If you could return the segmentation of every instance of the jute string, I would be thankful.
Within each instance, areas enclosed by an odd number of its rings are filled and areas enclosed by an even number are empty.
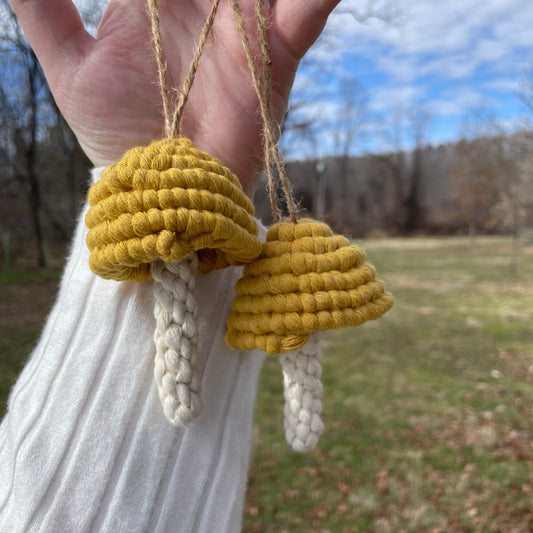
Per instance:
[[[280,154],[277,142],[279,135],[279,129],[272,108],[272,97],[271,57],[268,42],[268,26],[264,15],[263,0],[255,0],[255,17],[257,24],[258,40],[260,51],[261,72],[258,70],[246,28],[242,11],[237,0],[229,0],[247,59],[253,83],[259,102],[260,110],[263,122],[263,145],[265,165],[267,171],[272,212],[275,220],[279,221],[281,217],[276,191],[274,168],[277,170],[290,218],[293,223],[298,223],[297,207],[293,197],[290,182],[286,174],[284,164]]]
[[[268,43],[268,25],[264,11],[264,0],[255,0],[255,18],[257,26],[257,39],[259,47],[259,60],[256,61],[245,24],[242,10],[237,0],[228,0],[234,14],[235,24],[240,36],[250,71],[254,88],[258,98],[260,111],[263,123],[263,147],[265,166],[267,172],[270,201],[275,222],[281,220],[281,212],[278,204],[277,179],[281,186],[291,221],[295,224],[298,220],[297,213],[298,209],[293,197],[291,185],[286,173],[283,161],[278,148],[279,127],[274,117],[272,106],[272,83],[270,49]],[[174,112],[170,111],[169,91],[166,77],[167,65],[162,43],[159,12],[159,0],[148,0],[148,8],[151,24],[153,47],[158,69],[158,79],[163,105],[166,137],[179,137],[183,116],[183,111],[188,99],[205,45],[215,20],[220,0],[214,1],[203,29],[186,77],[183,83]]]
[[[164,52],[162,41],[160,25],[159,8],[160,0],[148,0],[148,11],[151,24],[152,40],[153,47],[158,69],[158,80],[162,99],[165,124],[165,135],[169,138],[175,138],[179,137],[183,118],[183,112],[189,96],[199,65],[201,57],[211,30],[213,26],[215,17],[221,0],[214,0],[211,10],[205,23],[200,36],[199,41],[189,67],[188,73],[182,85],[177,104],[173,113],[170,110],[169,93],[166,74],[167,70],[167,63]]]
[[[171,117],[168,90],[166,79],[167,64],[163,50],[160,28],[159,11],[158,0],[149,0],[147,5],[151,24],[152,40],[153,47],[158,69],[158,82],[161,94],[165,124],[165,134],[171,138]]]

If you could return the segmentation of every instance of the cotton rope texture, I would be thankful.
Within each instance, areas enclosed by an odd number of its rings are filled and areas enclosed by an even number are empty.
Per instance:
[[[283,349],[273,349],[274,353],[301,348],[290,357],[282,355],[280,359],[284,377],[284,394],[286,402],[285,415],[285,429],[287,442],[297,451],[306,451],[314,448],[324,427],[320,419],[322,388],[320,381],[320,348],[317,335],[313,333],[313,341],[310,346],[305,346],[310,332],[304,334],[289,335],[283,339]],[[264,153],[265,165],[268,177],[268,185],[273,216],[276,223],[270,231],[275,231],[282,217],[278,206],[277,185],[278,180],[284,195],[291,222],[297,224],[298,220],[296,203],[293,198],[290,182],[286,175],[284,165],[279,153],[276,140],[279,136],[278,126],[274,118],[271,101],[272,83],[270,52],[268,45],[268,26],[264,11],[264,0],[255,0],[255,16],[259,49],[259,62],[261,69],[257,66],[244,21],[242,11],[237,0],[229,0],[232,7],[247,59],[254,87],[258,96],[263,123]],[[228,321],[229,329],[226,341],[233,346],[248,349],[260,347],[268,352],[267,343],[256,344],[252,333],[248,343],[234,344],[237,333],[232,330],[232,320],[237,320],[238,315],[232,315]],[[250,314],[240,316],[244,322],[254,314],[257,304],[269,306],[265,299],[256,298],[260,293],[247,301]],[[273,276],[280,267],[274,259],[266,267],[265,276]],[[338,327],[333,324],[311,324],[310,330]],[[279,286],[275,286],[272,293],[267,293],[266,300],[270,299],[270,294],[279,295]],[[260,320],[268,325],[269,318],[265,315],[273,312],[267,310]],[[244,324],[240,337],[250,336]],[[279,282],[279,278],[274,278],[274,286]],[[237,302],[245,305],[238,295]],[[313,406],[314,411],[311,415],[309,406]],[[304,382],[310,387],[302,388]],[[267,325],[267,332],[272,328]],[[276,301],[274,309],[280,302]],[[274,171],[277,170],[277,181]],[[311,248],[310,253],[316,252]]]
[[[383,281],[377,280],[374,268],[365,261],[364,250],[350,243],[345,237],[334,234],[326,224],[303,218],[297,225],[287,222],[275,224],[267,234],[267,240],[258,259],[245,266],[243,277],[236,283],[236,293],[228,323],[227,341],[233,346],[240,349],[250,349],[259,348],[271,354],[297,349],[306,342],[310,332],[358,325],[378,318],[391,308],[393,301],[391,295],[385,291]]]
[[[202,407],[198,369],[198,332],[195,288],[197,271],[204,273],[231,265],[241,265],[254,259],[260,251],[253,205],[244,193],[238,179],[216,159],[194,147],[191,141],[179,135],[182,115],[219,2],[215,0],[203,29],[174,113],[171,118],[166,81],[166,65],[160,32],[157,0],[148,0],[155,58],[157,63],[167,138],[127,152],[120,162],[107,168],[89,193],[90,209],[86,218],[91,269],[103,278],[119,280],[141,280],[154,277],[156,331],[154,337],[156,348],[154,373],[166,417],[174,424],[187,425],[200,414]]]
[[[284,409],[284,425],[286,440],[295,451],[304,452],[315,448],[324,429],[324,425],[321,419],[322,405],[321,400],[323,392],[321,377],[322,370],[320,364],[321,351],[319,343],[319,334],[315,332],[310,334],[308,342],[297,351],[291,351],[280,354],[280,360],[283,371],[283,383],[285,404]]]
[[[198,309],[194,296],[196,287],[196,277],[194,273],[197,267],[198,259],[196,254],[191,253],[183,261],[166,264],[162,261],[155,261],[152,265],[153,278],[159,282],[154,285],[156,328],[154,339],[157,347],[154,372],[159,388],[159,394],[165,414],[173,424],[188,425],[202,408],[200,393],[200,379],[198,373],[194,371],[199,340],[197,319]],[[179,354],[176,349],[179,345]]]
[[[102,278],[120,280],[141,280],[151,278],[150,264],[159,258],[166,262],[179,261],[195,250],[199,254],[199,272],[206,274],[213,270],[248,263],[260,254],[261,245],[257,237],[257,224],[254,218],[254,206],[243,191],[238,179],[216,159],[194,147],[191,141],[183,138],[155,141],[147,147],[139,147],[129,150],[118,163],[105,169],[100,180],[90,189],[88,200],[91,207],[86,217],[88,229],[87,243],[91,251],[90,260],[91,269]]]

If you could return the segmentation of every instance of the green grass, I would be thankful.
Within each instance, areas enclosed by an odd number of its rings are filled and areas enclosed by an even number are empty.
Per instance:
[[[531,504],[533,496],[533,289],[533,250],[524,247],[517,276],[510,275],[508,265],[509,241],[499,238],[482,238],[472,249],[465,239],[384,240],[366,243],[367,253],[396,299],[394,309],[376,323],[327,333],[323,339],[324,422],[328,426],[316,452],[305,456],[294,454],[283,441],[280,367],[274,357],[268,360],[263,373],[256,416],[256,439],[245,514],[244,532],[314,532],[528,531],[533,519]]]
[[[60,280],[61,270],[57,268],[50,268],[48,269],[38,270],[20,271],[9,269],[0,270],[0,285],[17,285],[42,281],[53,280]]]
[[[275,356],[268,359],[262,375],[255,419],[253,460],[250,471],[243,529],[244,533],[454,532],[528,532],[533,528],[533,247],[522,247],[518,275],[509,273],[510,240],[503,238],[479,238],[474,249],[462,238],[438,239],[386,239],[364,243],[372,263],[395,296],[395,307],[377,322],[327,333],[323,338],[324,420],[327,428],[316,451],[302,456],[291,451],[283,437],[281,370]],[[12,274],[0,279],[0,414],[4,407],[7,393],[37,337],[57,287],[57,274]]]
[[[11,388],[21,370],[23,363],[30,353],[38,337],[56,292],[59,278],[59,270],[54,270],[20,272],[12,271],[0,273],[0,418],[4,413],[8,395]]]

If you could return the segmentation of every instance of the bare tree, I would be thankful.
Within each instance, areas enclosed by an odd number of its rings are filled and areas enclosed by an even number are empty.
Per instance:
[[[515,274],[518,266],[519,244],[519,238],[524,225],[533,221],[533,82],[533,68],[524,72],[520,81],[519,97],[526,106],[528,111],[518,132],[504,139],[501,150],[501,156],[505,166],[499,177],[497,184],[497,200],[492,210],[493,222],[510,231],[512,235],[512,243],[510,259],[510,271]]]
[[[455,147],[454,159],[450,169],[450,181],[456,193],[460,214],[467,224],[471,247],[475,244],[475,234],[489,223],[490,211],[496,200],[498,176],[502,171],[502,154],[501,145],[504,135],[491,111],[483,108],[476,108],[468,111],[463,118],[460,129],[461,139]]]
[[[382,132],[392,149],[391,153],[374,154],[374,158],[386,169],[392,183],[394,200],[388,218],[400,233],[411,234],[423,228],[425,219],[423,196],[424,190],[424,154],[430,120],[430,116],[423,104],[415,104],[410,107],[398,104],[395,110],[381,121],[386,125]]]
[[[519,244],[520,233],[526,221],[533,211],[533,141],[528,132],[520,132],[509,138],[504,138],[501,150],[502,165],[498,178],[498,192],[497,200],[492,209],[493,222],[501,228],[508,230],[512,236],[512,244],[510,258],[510,272],[515,274],[518,266]]]
[[[372,155],[376,161],[385,169],[384,174],[391,183],[393,192],[391,207],[386,215],[386,226],[393,229],[395,233],[403,232],[405,223],[405,188],[407,171],[406,160],[406,156],[404,143],[406,114],[403,107],[399,106],[391,112],[388,120],[382,120],[384,127],[382,132],[386,140],[387,144],[391,146],[391,151],[387,153],[377,153]]]
[[[322,145],[327,137],[331,138],[332,133],[329,129],[330,119],[327,115],[331,109],[331,104],[337,101],[346,91],[341,87],[349,83],[341,81],[343,77],[355,83],[355,89],[359,85],[352,74],[348,72],[339,72],[337,62],[332,60],[332,54],[336,56],[343,47],[343,43],[338,40],[335,29],[322,33],[319,39],[302,60],[285,119],[283,131],[282,144],[284,151],[290,158],[300,158],[304,157],[319,158],[322,154],[316,154],[317,145]],[[380,20],[387,26],[394,26],[400,24],[402,15],[395,0],[363,0],[359,2],[344,2],[335,9],[330,18],[333,25],[327,28],[334,28],[335,21],[347,16],[361,24],[366,24],[373,20]],[[361,92],[356,90],[355,94],[359,96]],[[339,76],[341,88],[339,92]]]
[[[519,84],[518,96],[525,105],[529,113],[525,117],[525,122],[524,131],[528,131],[533,132],[533,67],[524,71],[521,76]]]
[[[45,226],[51,226],[64,241],[69,237],[80,196],[79,178],[76,170],[80,165],[80,152],[78,144],[71,131],[62,118],[56,106],[37,58],[28,43],[7,0],[0,0],[0,61],[3,75],[0,81],[0,114],[2,123],[3,145],[6,158],[11,161],[10,170],[4,170],[0,186],[9,188],[14,196],[16,188],[25,198],[27,205],[24,215],[18,210],[21,220],[30,219],[38,266],[44,267],[48,266]],[[42,153],[50,134],[54,137],[55,149],[62,153],[68,162],[66,168],[64,162],[58,174],[66,177],[66,186],[54,200],[54,204],[60,204],[66,190],[70,193],[71,215],[66,221],[53,215],[57,210],[47,203],[43,180],[51,164],[49,154],[44,158]],[[93,29],[100,17],[102,6],[98,0],[79,0],[84,17]],[[5,200],[2,208],[13,208]],[[85,161],[81,166],[86,169]]]
[[[321,114],[321,121],[302,122],[301,137],[306,143],[309,151],[305,156],[313,161],[313,179],[308,181],[307,187],[312,187],[312,210],[315,217],[322,220],[328,210],[329,221],[340,228],[343,212],[358,193],[355,182],[356,178],[351,169],[350,164],[366,121],[367,103],[366,91],[355,77],[344,74],[327,105],[317,106],[316,112]]]
[[[427,132],[430,120],[429,114],[421,104],[411,110],[408,116],[413,144],[412,159],[411,169],[405,202],[405,211],[406,215],[404,229],[407,234],[411,234],[422,228],[424,223],[424,209],[422,203],[423,171],[423,160],[424,148],[427,138]]]
[[[1,23],[2,41],[2,49],[6,63],[3,68],[12,74],[4,79],[0,88],[0,100],[5,121],[11,133],[11,151],[14,158],[14,179],[25,186],[26,194],[36,247],[39,267],[44,267],[48,265],[42,222],[42,199],[41,186],[37,164],[37,152],[38,134],[42,104],[46,99],[47,87],[43,72],[35,55],[22,33],[14,14],[6,0],[2,0],[0,5],[5,12]],[[12,96],[12,85],[17,85],[16,97]]]
[[[486,223],[490,207],[494,200],[494,175],[486,157],[486,147],[482,145],[482,140],[470,141],[463,139],[455,147],[454,160],[450,169],[450,181],[456,193],[461,219],[465,221],[468,226],[468,230],[471,246],[475,245],[475,237],[477,233]]]
[[[359,139],[362,134],[368,110],[367,102],[368,98],[365,90],[355,76],[345,75],[340,79],[338,90],[337,105],[332,115],[329,126],[332,136],[333,143],[332,151],[336,156],[336,194],[332,201],[332,221],[339,219],[337,225],[341,225],[340,216],[347,207],[347,203],[352,204],[357,197],[361,198],[361,191],[357,191],[356,177],[350,169],[350,160],[353,156]]]

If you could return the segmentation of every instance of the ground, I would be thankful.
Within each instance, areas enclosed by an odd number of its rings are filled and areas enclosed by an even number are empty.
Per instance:
[[[275,356],[268,359],[262,375],[254,428],[254,449],[245,508],[244,533],[455,532],[525,533],[533,530],[533,245],[523,241],[517,274],[508,272],[510,241],[502,237],[478,238],[474,246],[463,238],[423,239],[383,239],[363,243],[370,260],[395,296],[395,307],[377,322],[327,333],[323,338],[324,421],[327,427],[316,451],[303,455],[292,452],[283,438],[281,371]],[[57,272],[34,274],[4,274],[0,288],[0,409],[4,408],[8,390],[39,333],[58,286]]]

